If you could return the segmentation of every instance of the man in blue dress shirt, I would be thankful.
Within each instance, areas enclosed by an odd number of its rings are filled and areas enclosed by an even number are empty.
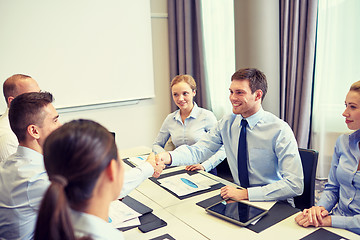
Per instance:
[[[251,68],[237,70],[233,75],[230,87],[230,99],[234,113],[222,118],[214,129],[201,140],[192,146],[184,145],[173,151],[157,154],[157,160],[173,166],[184,165],[189,165],[201,162],[207,159],[224,145],[227,158],[235,183],[241,184],[239,175],[238,154],[239,139],[242,119],[247,120],[246,133],[248,186],[241,189],[230,186],[226,186],[221,189],[221,196],[225,199],[258,201],[287,200],[292,203],[292,197],[301,195],[303,191],[303,171],[296,140],[292,131],[288,124],[271,113],[263,110],[262,103],[267,91],[267,84],[266,77],[261,71]]]
[[[53,98],[51,94],[46,92],[33,92],[20,95],[11,102],[9,113],[10,126],[19,140],[19,145],[16,153],[12,155],[4,162],[0,166],[0,239],[32,239],[36,220],[37,212],[43,195],[49,184],[48,177],[44,167],[42,151],[42,147],[46,137],[54,130],[60,126],[58,119],[59,115],[52,104]]]

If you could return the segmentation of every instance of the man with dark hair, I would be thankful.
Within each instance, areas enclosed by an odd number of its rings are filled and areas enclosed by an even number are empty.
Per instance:
[[[9,124],[8,113],[9,108],[12,100],[17,96],[23,93],[30,92],[39,92],[40,89],[36,81],[27,75],[19,74],[15,74],[6,80],[3,85],[3,91],[5,98],[6,103],[8,107],[6,111],[0,118],[0,162],[4,161],[7,157],[16,152],[17,147],[18,145],[18,141],[15,135],[11,129]]]
[[[8,157],[6,161],[0,164],[0,239],[32,239],[34,230],[37,212],[39,206],[43,195],[49,184],[48,177],[44,167],[42,151],[42,147],[46,138],[50,133],[61,125],[58,120],[59,116],[56,110],[52,104],[53,98],[51,94],[47,92],[32,92],[22,94],[13,99],[9,111],[9,119],[11,128],[14,132],[19,141],[19,145],[15,154]]]
[[[267,85],[266,76],[259,70],[253,68],[239,69],[233,74],[230,89],[230,99],[234,113],[223,117],[215,128],[200,141],[191,146],[184,145],[171,152],[157,154],[157,160],[174,166],[179,165],[187,165],[202,162],[217,151],[223,144],[231,172],[235,182],[244,188],[240,189],[230,186],[226,186],[221,189],[221,196],[225,199],[232,199],[237,201],[247,199],[251,201],[287,200],[293,205],[293,197],[303,194],[303,171],[296,140],[291,129],[288,124],[272,114],[263,110],[262,101],[267,91]]]
[[[42,150],[46,137],[53,131],[61,125],[58,119],[59,115],[52,104],[53,100],[53,96],[47,92],[33,92],[19,95],[12,101],[9,111],[9,119],[11,128],[20,142],[16,152],[0,164],[0,239],[32,239],[34,232],[36,219],[41,200],[50,183],[44,166]],[[142,164],[125,172],[124,185],[119,197],[124,197],[146,179],[152,175],[157,177],[164,168],[164,163],[156,164],[154,154],[150,154],[147,160]]]

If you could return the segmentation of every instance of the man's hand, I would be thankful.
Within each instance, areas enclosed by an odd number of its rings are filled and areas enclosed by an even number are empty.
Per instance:
[[[305,209],[303,212],[296,216],[295,221],[296,221],[298,225],[305,227],[313,226],[317,227],[321,226],[322,227],[331,226],[331,216],[327,215],[329,214],[327,210],[323,207],[315,206],[309,209]]]
[[[171,156],[169,152],[160,152],[162,153],[158,153],[156,156],[156,161],[161,161],[165,164],[166,164],[170,165],[172,161],[171,160]]]
[[[200,164],[193,164],[195,165],[190,165],[185,167],[185,170],[190,171],[202,170],[205,171],[205,168]]]
[[[156,161],[155,156],[155,155],[152,151],[148,157],[146,161],[147,162],[151,164],[154,169],[153,177],[158,178],[160,175],[162,171],[165,167],[165,164],[162,162]]]
[[[237,201],[244,200],[248,200],[248,193],[247,189],[239,189],[235,187],[231,186],[224,186],[226,187],[222,187],[220,193],[222,198],[225,199],[231,199]]]

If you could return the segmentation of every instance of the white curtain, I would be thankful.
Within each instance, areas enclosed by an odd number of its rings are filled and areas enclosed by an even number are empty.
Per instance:
[[[219,120],[223,115],[231,112],[231,107],[229,99],[229,88],[232,74],[235,72],[235,51],[234,18],[234,4],[233,0],[201,0],[202,10],[203,30],[205,69],[205,73],[209,86],[211,102],[211,109]]]
[[[351,84],[356,81],[360,80],[360,0],[320,0],[319,4],[317,42],[315,70],[315,80],[312,131],[312,148],[319,151],[319,160],[317,172],[317,178],[322,179],[327,178],[329,171],[335,143],[338,136],[349,131],[346,125],[342,114],[345,108],[344,101]]]

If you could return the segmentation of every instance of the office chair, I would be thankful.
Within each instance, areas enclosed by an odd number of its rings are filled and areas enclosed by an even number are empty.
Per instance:
[[[314,206],[315,198],[315,182],[316,172],[318,160],[318,153],[316,150],[306,149],[299,148],[299,151],[302,164],[303,168],[304,180],[304,190],[302,195],[295,197],[294,198],[295,207],[301,210]]]
[[[231,182],[234,182],[230,169],[228,163],[227,158],[226,158],[216,167],[217,171],[217,176],[227,180]]]

